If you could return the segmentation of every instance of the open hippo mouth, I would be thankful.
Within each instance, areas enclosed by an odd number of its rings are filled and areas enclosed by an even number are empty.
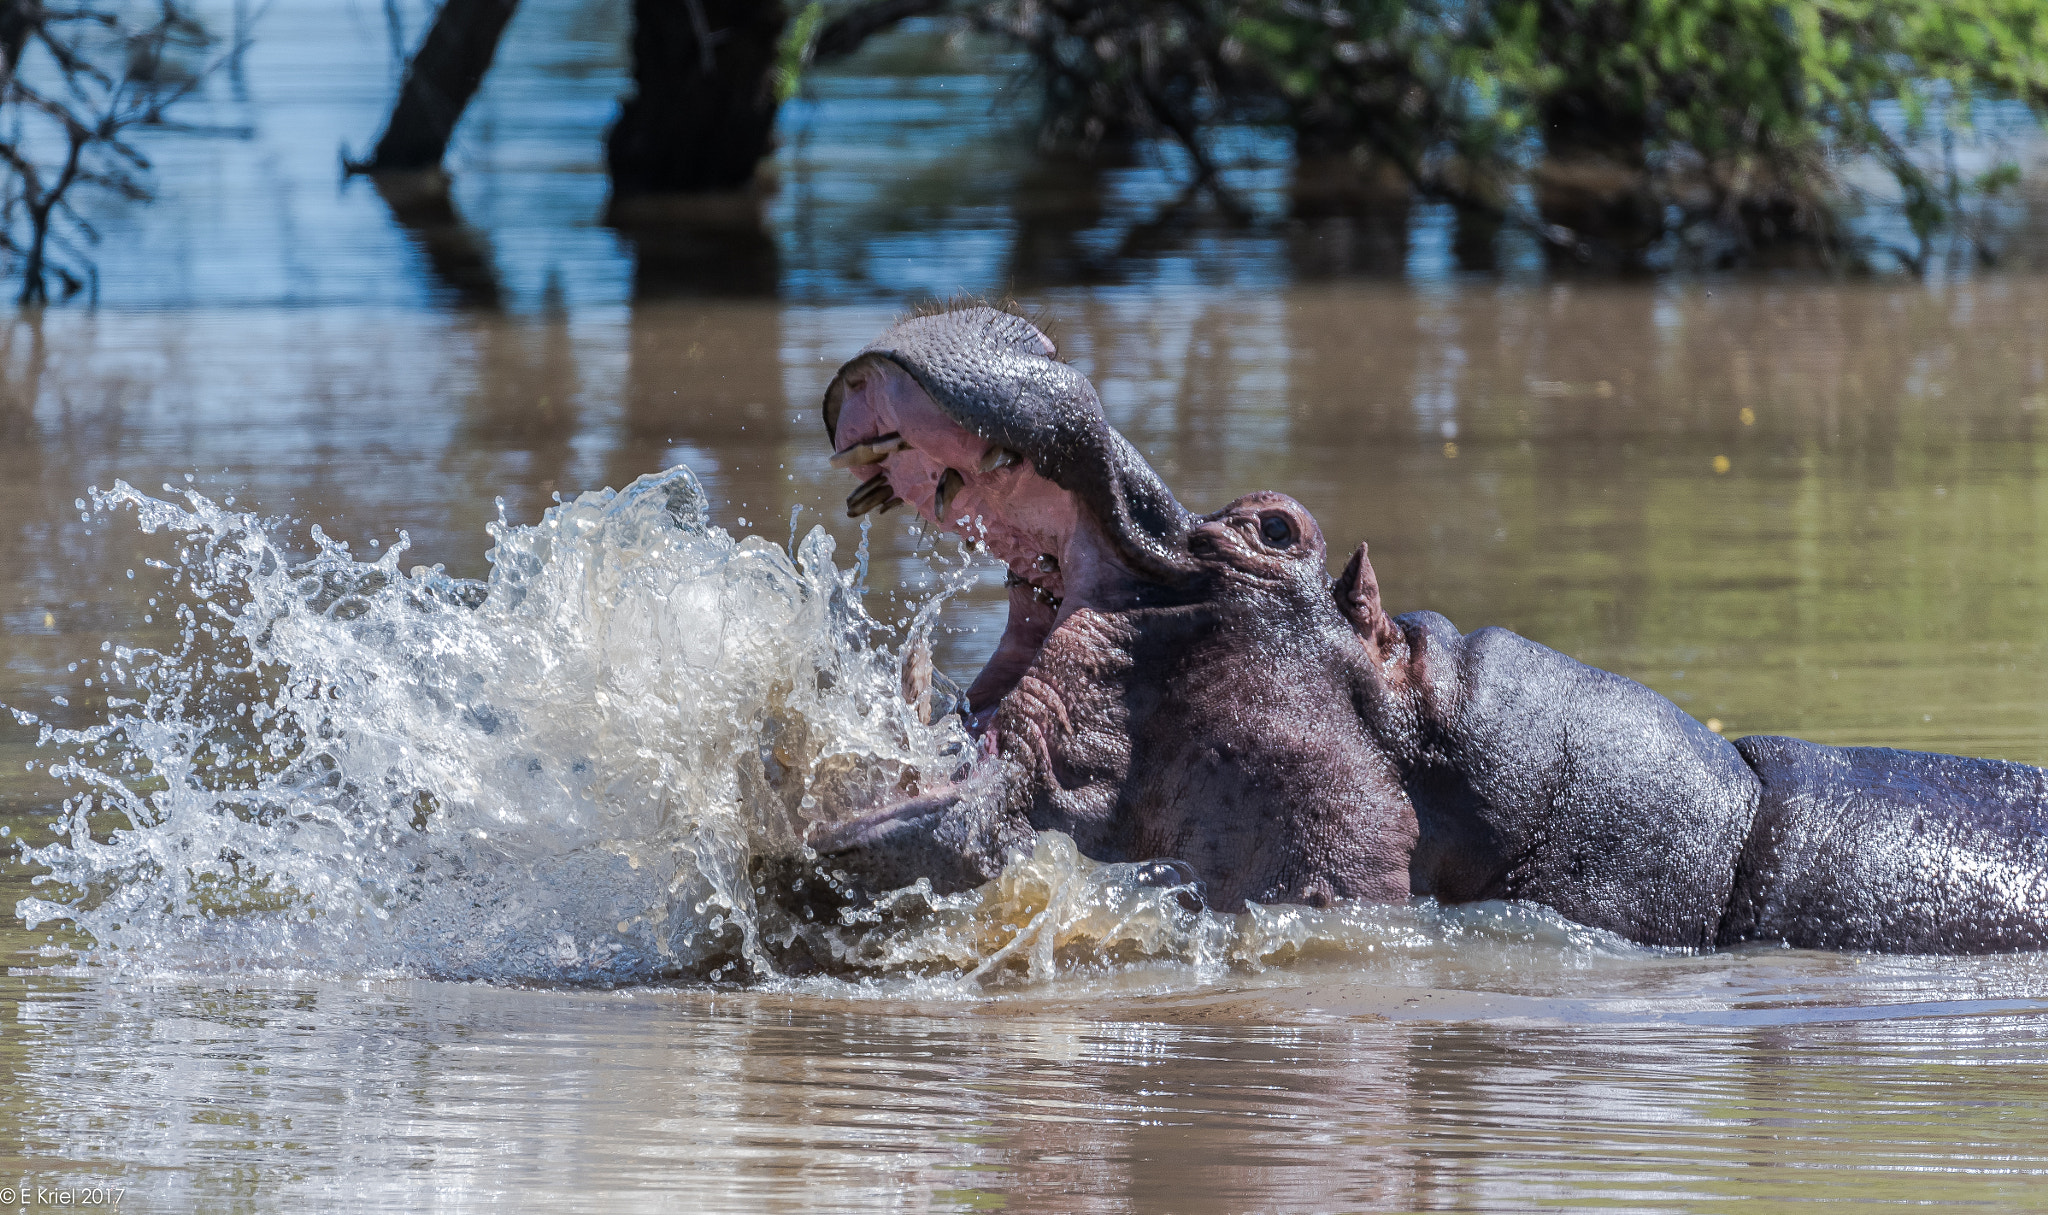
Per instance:
[[[993,656],[967,690],[969,727],[979,732],[1018,683],[1058,624],[1083,607],[1114,609],[1171,598],[1194,570],[1186,542],[1195,522],[1130,444],[1107,423],[1099,400],[1085,376],[1059,360],[1052,340],[1021,316],[984,306],[903,320],[839,370],[824,396],[824,422],[835,451],[833,462],[862,478],[846,503],[851,517],[906,504],[938,527],[976,541],[1007,566],[1008,624]]]

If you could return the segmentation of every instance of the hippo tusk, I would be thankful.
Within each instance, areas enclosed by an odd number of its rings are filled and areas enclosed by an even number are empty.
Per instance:
[[[934,516],[943,524],[946,519],[948,504],[965,485],[964,476],[955,469],[947,468],[941,477],[935,493],[934,504]]]
[[[894,494],[886,476],[878,475],[865,481],[853,490],[847,499],[847,513],[850,518],[858,518],[882,505]]]
[[[1013,450],[999,446],[993,446],[984,454],[978,469],[985,474],[1020,463],[1023,457]]]
[[[920,633],[906,651],[900,679],[902,696],[921,724],[930,725],[932,720],[932,700],[931,696],[934,668],[928,636]]]
[[[892,433],[856,443],[830,457],[830,464],[836,468],[854,468],[881,462],[890,455],[909,446],[899,433]]]

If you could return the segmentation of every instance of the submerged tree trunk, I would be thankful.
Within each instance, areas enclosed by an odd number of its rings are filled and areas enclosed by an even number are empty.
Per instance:
[[[1542,221],[1573,233],[1575,241],[1551,246],[1553,254],[1621,269],[1636,266],[1665,229],[1663,208],[1649,181],[1647,154],[1652,125],[1642,99],[1610,74],[1587,48],[1627,45],[1634,29],[1636,0],[1602,0],[1596,3],[1550,0],[1539,9],[1538,23],[1545,44],[1565,59],[1565,79],[1545,98],[1540,115],[1546,155],[1534,174],[1535,199]]]
[[[779,0],[634,0],[633,67],[636,91],[624,104],[608,138],[608,160],[615,196],[733,191],[746,187],[772,146],[773,127],[780,100],[774,71],[787,14]]]
[[[364,172],[415,171],[438,168],[454,130],[492,62],[500,38],[519,0],[446,0],[408,69],[386,128],[370,160],[351,167]]]
[[[29,37],[41,12],[34,0],[0,0],[0,64],[4,64],[5,78],[11,80]]]
[[[813,47],[813,61],[822,63],[850,56],[870,38],[892,29],[904,20],[943,12],[953,0],[874,0],[872,2],[846,12],[822,27]]]
[[[1649,126],[1646,116],[1609,103],[1590,92],[1567,91],[1552,99],[1544,110],[1545,157],[1534,173],[1535,199],[1543,221],[1575,234],[1576,259],[1620,269],[1637,265],[1665,230],[1662,204],[1651,187],[1646,157]]]
[[[1397,276],[1404,272],[1410,248],[1409,230],[1414,206],[1414,187],[1403,170],[1383,159],[1327,151],[1328,143],[1298,135],[1289,214],[1294,221],[1289,256],[1298,274],[1308,277],[1357,274]]]

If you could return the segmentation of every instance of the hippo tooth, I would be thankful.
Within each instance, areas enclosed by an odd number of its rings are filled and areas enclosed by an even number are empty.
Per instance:
[[[904,499],[892,495],[879,509],[879,513],[885,515],[895,508],[904,504]]]
[[[1006,570],[1004,584],[1005,588],[1014,588],[1014,587],[1027,584],[1026,580],[1015,573],[1011,571]]]
[[[855,468],[881,462],[890,455],[909,446],[899,433],[892,433],[854,444],[832,456],[829,463],[835,468]]]
[[[1037,569],[1045,573],[1057,572],[1060,568],[1058,559],[1051,554],[1040,554],[1035,560]]]
[[[993,446],[984,455],[979,466],[980,472],[989,473],[1021,462],[1022,457],[1014,451],[1000,446]]]
[[[965,484],[963,475],[953,468],[947,468],[940,479],[935,495],[934,504],[934,514],[941,522],[945,521],[948,505]]]
[[[934,669],[928,638],[920,634],[906,652],[900,680],[902,696],[922,724],[930,724],[932,716],[931,692]]]
[[[847,497],[847,510],[849,518],[857,518],[883,504],[893,493],[886,476],[876,476],[863,482]]]

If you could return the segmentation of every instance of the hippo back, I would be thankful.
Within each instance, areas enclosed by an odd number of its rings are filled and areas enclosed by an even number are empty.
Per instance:
[[[1804,948],[1929,953],[1989,952],[2048,948],[2048,771],[2018,763],[1871,747],[1834,748],[1784,737],[1753,736],[1735,744],[1763,783],[1755,828],[1737,864],[1736,882],[1718,942],[1777,941]]]
[[[1575,920],[1645,944],[1694,948],[1712,947],[1759,795],[1756,780],[1733,746],[1645,686],[1577,661],[1504,629],[1484,629],[1464,637],[1441,615],[1421,611],[1396,618],[1415,657],[1421,695],[1415,736],[1389,743],[1404,767],[1421,834],[1411,865],[1412,892],[1450,902],[1500,898],[1541,902]]]

